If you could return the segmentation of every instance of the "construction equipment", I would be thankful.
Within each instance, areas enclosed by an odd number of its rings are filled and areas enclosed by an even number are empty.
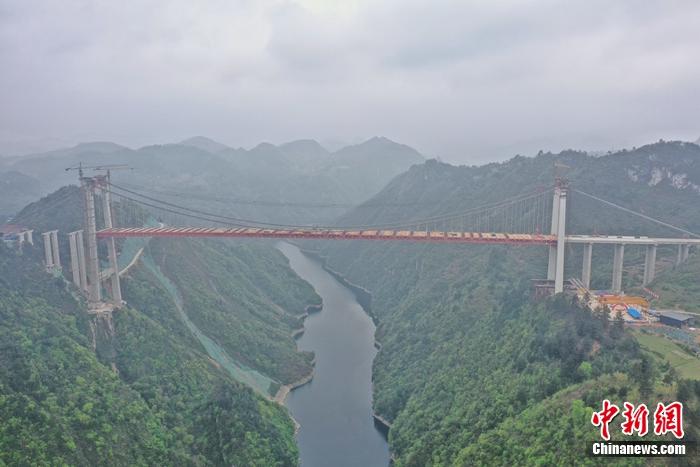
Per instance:
[[[110,164],[94,166],[84,166],[81,161],[77,166],[71,167],[66,168],[65,171],[69,171],[78,170],[80,178],[84,177],[83,176],[84,170],[104,171],[108,172],[112,170],[134,170],[133,168],[127,165],[121,164]]]
[[[649,310],[650,304],[645,298],[637,296],[615,295],[601,295],[597,297],[599,304],[604,305],[611,305],[622,304],[628,306],[634,306],[635,308],[639,307],[643,310]]]

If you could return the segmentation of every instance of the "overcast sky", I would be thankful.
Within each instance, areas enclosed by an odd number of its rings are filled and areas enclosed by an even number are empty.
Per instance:
[[[206,135],[230,145],[248,147],[263,141],[278,143],[306,137],[328,142],[356,142],[378,134],[411,145],[430,156],[453,162],[470,163],[563,148],[609,149],[643,144],[660,138],[691,140],[700,138],[700,2],[695,0],[428,1],[398,0],[377,1],[149,0],[136,1],[0,0],[0,153],[9,154],[38,143],[49,146],[104,139],[132,146],[177,141],[193,135]]]

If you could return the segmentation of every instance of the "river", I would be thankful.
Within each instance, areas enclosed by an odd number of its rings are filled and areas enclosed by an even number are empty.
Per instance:
[[[304,255],[296,246],[281,242],[277,247],[289,259],[292,269],[302,278],[311,284],[323,300],[323,310],[308,317],[305,322],[305,332],[298,340],[298,348],[315,352],[316,360],[313,380],[308,384],[292,391],[286,401],[286,405],[301,427],[297,436],[302,467],[385,467],[389,465],[388,445],[383,434],[375,427],[371,409],[372,397],[371,374],[372,362],[377,352],[374,346],[374,324],[355,299],[354,294],[324,270],[318,262]]]

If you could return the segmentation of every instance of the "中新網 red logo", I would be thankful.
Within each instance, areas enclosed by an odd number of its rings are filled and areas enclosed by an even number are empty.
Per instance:
[[[653,416],[654,430],[655,435],[673,434],[677,439],[681,439],[684,435],[682,418],[683,406],[682,402],[674,402],[667,404],[659,402]],[[644,403],[637,405],[624,401],[622,415],[624,419],[621,425],[622,433],[626,435],[632,435],[636,432],[641,437],[647,435],[649,428],[648,421],[650,411]],[[620,408],[606,399],[602,402],[602,411],[592,413],[591,421],[593,425],[600,428],[601,437],[606,441],[610,440],[610,430],[609,425],[620,412]]]

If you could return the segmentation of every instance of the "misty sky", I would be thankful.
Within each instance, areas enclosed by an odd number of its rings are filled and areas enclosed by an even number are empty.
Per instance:
[[[660,138],[694,140],[700,137],[700,2],[694,0],[476,1],[360,1],[146,0],[142,1],[0,0],[0,153],[10,154],[36,144],[61,146],[81,141],[108,140],[132,146],[177,141],[193,135],[206,135],[230,145],[248,147],[262,141],[277,143],[309,137],[324,142],[356,142],[378,134],[414,146],[428,156],[463,164],[563,148],[606,149],[645,144]]]

